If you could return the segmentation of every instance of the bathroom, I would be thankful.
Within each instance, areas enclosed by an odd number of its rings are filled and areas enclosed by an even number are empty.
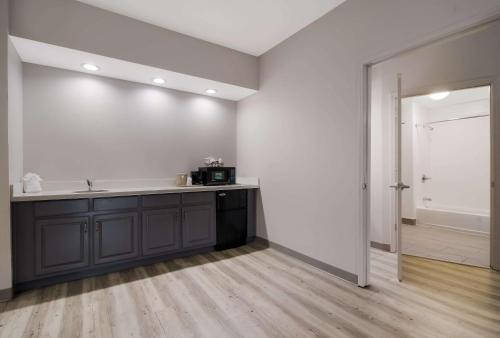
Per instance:
[[[404,254],[489,268],[490,201],[490,86],[478,87],[403,98],[402,102],[401,149],[401,172],[404,183],[412,187],[402,194],[402,253]]]

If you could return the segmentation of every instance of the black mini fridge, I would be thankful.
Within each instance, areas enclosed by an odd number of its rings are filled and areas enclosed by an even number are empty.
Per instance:
[[[247,232],[247,190],[226,190],[217,192],[216,232],[216,250],[223,250],[240,246],[246,244]]]

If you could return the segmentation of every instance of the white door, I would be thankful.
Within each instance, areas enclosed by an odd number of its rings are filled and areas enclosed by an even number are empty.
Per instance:
[[[395,212],[395,228],[397,243],[396,242],[397,262],[397,272],[398,280],[402,281],[403,278],[402,261],[402,203],[401,194],[404,189],[411,188],[402,182],[402,177],[401,170],[402,166],[401,145],[402,104],[402,78],[401,74],[397,74],[397,92],[396,107],[395,130],[395,162],[396,166],[395,171],[395,183],[389,187],[396,189],[395,190],[395,196],[394,200],[395,206],[394,208]]]

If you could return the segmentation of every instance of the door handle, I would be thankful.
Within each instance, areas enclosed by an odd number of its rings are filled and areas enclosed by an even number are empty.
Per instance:
[[[225,197],[226,195],[226,193],[219,193],[218,196],[221,197]]]
[[[398,183],[393,185],[388,186],[391,188],[395,188],[393,189],[398,190],[404,191],[402,190],[411,188],[410,186],[405,184],[401,182]]]

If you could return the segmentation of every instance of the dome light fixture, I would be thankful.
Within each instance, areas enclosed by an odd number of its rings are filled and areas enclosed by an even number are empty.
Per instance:
[[[444,91],[446,92],[439,92],[433,93],[429,95],[429,98],[433,100],[441,100],[449,96],[450,92],[448,91]]]

